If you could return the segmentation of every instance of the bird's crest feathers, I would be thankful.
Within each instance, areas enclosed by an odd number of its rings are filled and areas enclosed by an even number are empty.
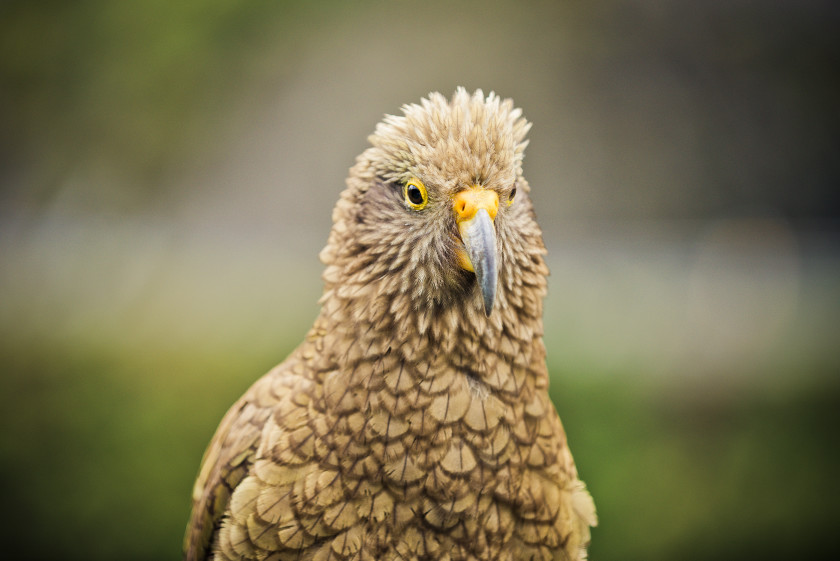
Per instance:
[[[513,183],[522,172],[522,159],[528,142],[525,138],[531,124],[523,118],[521,109],[514,108],[512,99],[503,100],[493,92],[485,96],[480,88],[470,95],[464,88],[459,88],[450,100],[435,91],[418,104],[407,104],[402,107],[403,115],[387,115],[368,139],[373,146],[368,154],[382,178],[404,181],[412,174],[443,187],[454,188],[458,185],[477,183],[493,188],[503,188]]]

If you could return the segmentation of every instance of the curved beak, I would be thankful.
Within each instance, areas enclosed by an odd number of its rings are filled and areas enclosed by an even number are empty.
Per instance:
[[[498,196],[495,192],[478,187],[473,187],[458,193],[454,198],[454,208],[460,235],[464,248],[458,255],[460,264],[464,269],[474,272],[482,295],[485,314],[489,317],[495,301],[498,279],[497,253],[494,220],[498,211]]]

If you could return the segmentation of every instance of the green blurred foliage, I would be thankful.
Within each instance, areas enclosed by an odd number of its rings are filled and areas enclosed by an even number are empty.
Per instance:
[[[132,186],[125,204],[141,205],[162,186],[161,179],[173,164],[195,149],[202,136],[212,132],[214,125],[260,64],[272,64],[280,74],[293,65],[294,59],[269,61],[259,57],[242,58],[243,51],[263,51],[267,42],[284,44],[296,41],[303,29],[293,24],[326,8],[328,4],[283,1],[242,3],[232,0],[150,1],[139,4],[90,0],[75,2],[5,2],[0,9],[0,103],[1,148],[0,157],[10,165],[20,158],[32,158],[42,167],[33,180],[41,199],[49,197],[63,173],[79,164],[106,167]]]

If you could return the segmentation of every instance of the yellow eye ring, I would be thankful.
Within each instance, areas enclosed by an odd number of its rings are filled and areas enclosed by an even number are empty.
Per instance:
[[[419,210],[425,207],[428,202],[428,194],[424,185],[419,179],[412,177],[405,183],[403,191],[405,201],[408,206],[415,210]]]

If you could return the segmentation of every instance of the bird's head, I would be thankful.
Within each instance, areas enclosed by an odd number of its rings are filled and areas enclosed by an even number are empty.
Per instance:
[[[456,322],[455,317],[469,316],[474,323],[487,320],[499,328],[506,317],[520,321],[523,315],[540,318],[545,285],[544,247],[528,195],[530,189],[522,174],[522,161],[530,125],[508,99],[458,89],[450,100],[435,92],[418,104],[405,105],[401,116],[387,115],[369,138],[372,146],[359,156],[333,215],[334,227],[321,257],[327,266],[325,303],[333,295],[373,320],[399,323],[400,319],[415,320],[422,332],[434,323]]]

